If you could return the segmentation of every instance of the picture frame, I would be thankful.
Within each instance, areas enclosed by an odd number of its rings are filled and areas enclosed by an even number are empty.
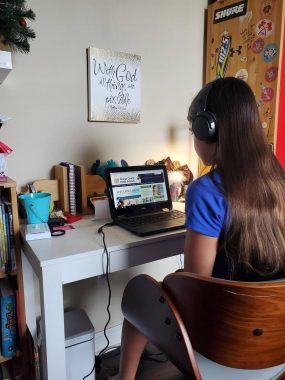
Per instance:
[[[89,47],[87,51],[88,63],[88,120],[98,122],[136,123],[140,123],[141,103],[141,56],[133,54],[113,51],[99,48]]]

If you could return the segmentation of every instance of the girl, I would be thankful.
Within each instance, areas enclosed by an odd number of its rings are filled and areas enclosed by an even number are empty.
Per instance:
[[[188,117],[194,137],[195,150],[205,165],[211,165],[210,173],[200,177],[189,186],[186,197],[186,234],[184,254],[184,270],[208,276],[213,276],[227,279],[252,281],[273,279],[283,277],[285,272],[285,176],[284,171],[273,154],[262,129],[256,102],[253,92],[247,84],[241,80],[231,77],[208,83],[197,95],[190,106]],[[135,327],[125,320],[123,327],[119,380],[134,380],[142,351],[146,343],[146,339]]]
[[[189,108],[188,119],[192,125],[195,148],[203,163],[211,166],[212,170],[192,183],[187,194],[186,205],[186,219],[185,270],[206,275],[228,279],[253,281],[271,279],[283,277],[285,265],[285,178],[284,171],[273,154],[262,129],[255,98],[249,86],[244,81],[231,77],[210,82],[196,97]]]

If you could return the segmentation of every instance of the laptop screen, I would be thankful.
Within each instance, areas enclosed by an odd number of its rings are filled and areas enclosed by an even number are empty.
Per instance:
[[[156,165],[154,166],[134,166],[110,168],[106,168],[107,179],[107,183],[110,207],[111,214],[113,218],[117,216],[140,212],[157,211],[166,208],[172,209],[172,203],[170,197],[168,180],[166,168],[164,165]]]

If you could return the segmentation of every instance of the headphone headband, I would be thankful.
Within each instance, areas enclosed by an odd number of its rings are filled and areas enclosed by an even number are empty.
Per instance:
[[[207,105],[208,97],[214,85],[215,81],[211,81],[213,82],[209,82],[202,90],[203,93],[203,91],[205,92],[202,96],[199,103],[203,105],[202,106],[198,112],[197,114],[201,113],[202,112],[207,110]],[[204,102],[203,100],[204,98]]]

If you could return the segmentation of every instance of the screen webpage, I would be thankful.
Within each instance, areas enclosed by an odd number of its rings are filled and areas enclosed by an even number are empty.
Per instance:
[[[168,200],[163,169],[157,169],[157,170],[133,172],[119,172],[110,174],[113,194],[114,205],[116,209],[120,209],[143,204],[150,203],[160,202]]]

